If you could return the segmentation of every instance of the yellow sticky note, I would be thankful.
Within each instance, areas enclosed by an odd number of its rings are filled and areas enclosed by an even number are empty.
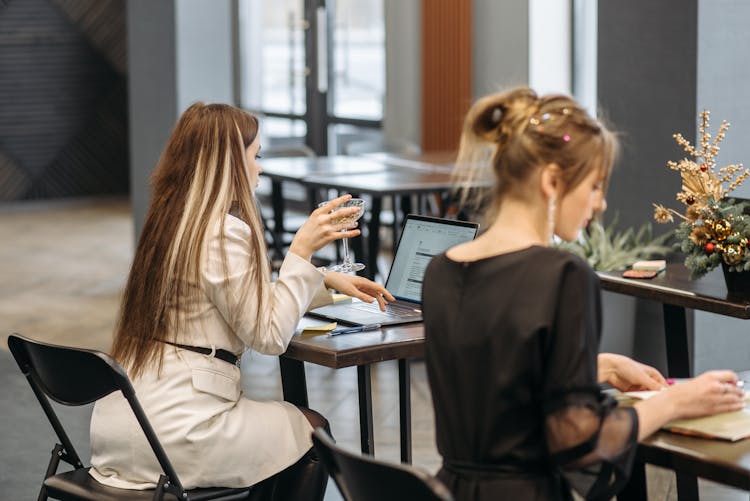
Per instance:
[[[352,297],[345,294],[339,293],[333,293],[332,296],[334,304],[347,303],[351,303],[352,301]]]
[[[328,332],[336,328],[338,323],[334,322],[331,322],[333,323],[311,326],[306,326],[303,330],[301,334],[304,335],[314,335]]]

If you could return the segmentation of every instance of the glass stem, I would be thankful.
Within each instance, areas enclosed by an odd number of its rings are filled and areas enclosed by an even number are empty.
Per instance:
[[[343,264],[347,267],[351,265],[350,255],[348,242],[348,238],[343,238],[342,241],[344,255],[343,258]]]

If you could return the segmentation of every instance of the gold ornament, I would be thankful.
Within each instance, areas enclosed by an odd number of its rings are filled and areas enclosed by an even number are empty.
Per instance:
[[[724,262],[728,265],[735,265],[739,264],[742,260],[743,254],[743,250],[741,246],[737,244],[731,244],[724,246],[723,257]]]
[[[688,206],[685,212],[687,219],[691,221],[696,221],[701,218],[702,218],[702,214],[706,207],[702,205],[698,204],[693,204],[695,205]]]
[[[703,226],[694,226],[692,231],[689,237],[695,244],[702,247],[710,240],[710,236],[708,230]]]
[[[660,223],[673,222],[674,220],[670,210],[662,206],[663,205],[653,204],[655,209],[654,213],[654,217],[657,222]]]
[[[712,228],[713,234],[716,240],[721,241],[725,240],[731,234],[732,230],[731,225],[727,220],[721,219],[712,223]]]

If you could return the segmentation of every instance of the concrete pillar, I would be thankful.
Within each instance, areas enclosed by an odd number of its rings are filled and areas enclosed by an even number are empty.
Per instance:
[[[140,233],[149,197],[149,177],[161,153],[174,124],[183,110],[193,102],[200,100],[204,101],[232,103],[234,94],[233,83],[233,24],[231,0],[216,0],[209,2],[198,0],[164,0],[156,2],[148,0],[131,0],[127,3],[130,136],[131,162],[131,199],[134,215],[136,240]]]

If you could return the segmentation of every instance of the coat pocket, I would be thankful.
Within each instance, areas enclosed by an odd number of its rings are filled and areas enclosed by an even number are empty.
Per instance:
[[[191,363],[192,369],[192,383],[195,390],[217,396],[226,400],[233,401],[237,401],[241,395],[240,382],[240,373],[239,368],[230,365],[223,361],[211,358],[204,358],[203,362]]]

